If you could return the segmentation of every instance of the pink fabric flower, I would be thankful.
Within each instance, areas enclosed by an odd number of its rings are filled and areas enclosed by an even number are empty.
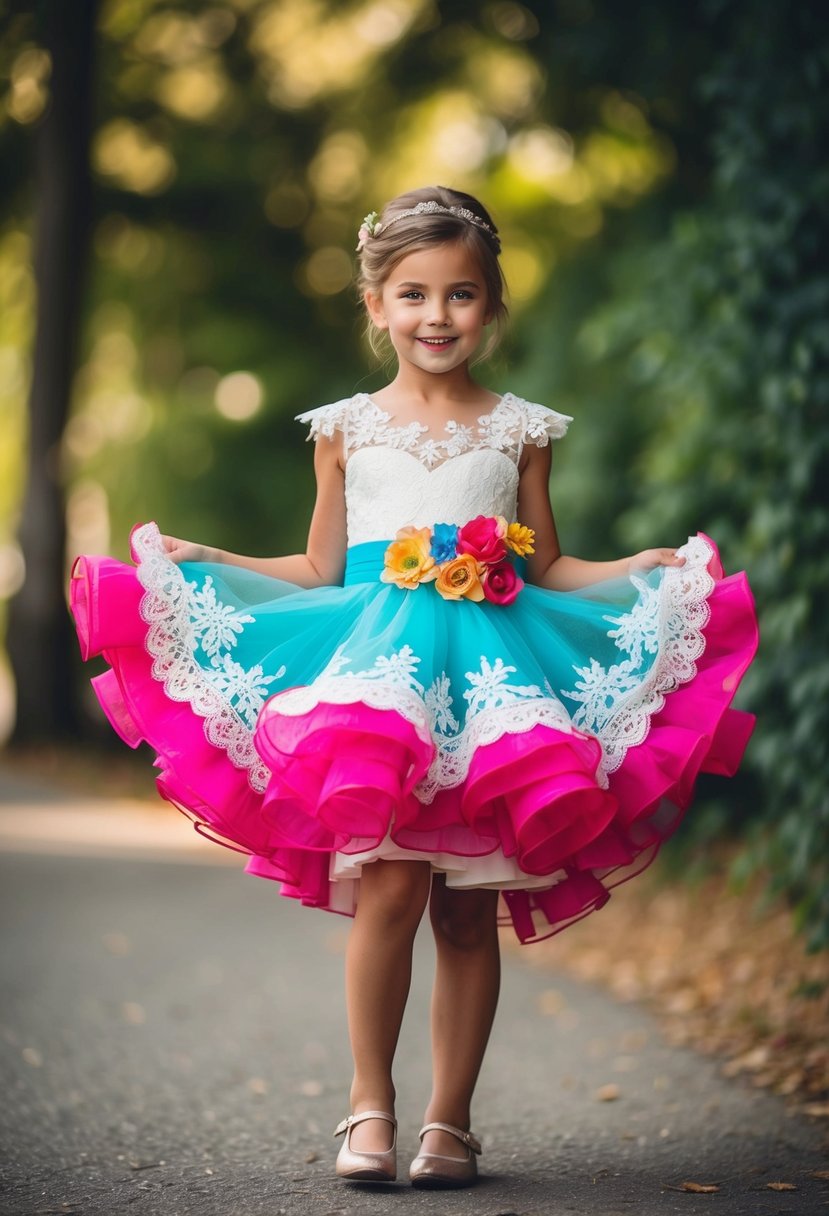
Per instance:
[[[500,563],[506,556],[506,522],[500,517],[487,517],[480,515],[467,523],[459,530],[457,544],[457,554],[469,553],[477,560],[487,564]]]
[[[524,582],[517,574],[514,567],[509,560],[504,559],[500,563],[486,567],[480,577],[485,599],[493,604],[504,605],[512,603],[524,586]]]

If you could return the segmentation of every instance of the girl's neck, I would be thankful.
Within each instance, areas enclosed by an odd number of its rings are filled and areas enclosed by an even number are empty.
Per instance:
[[[399,369],[394,379],[385,387],[371,394],[374,401],[384,406],[405,405],[414,411],[418,409],[438,413],[445,409],[456,405],[487,408],[497,402],[498,395],[485,389],[471,378],[468,367],[464,366],[443,374],[438,374],[407,366]]]

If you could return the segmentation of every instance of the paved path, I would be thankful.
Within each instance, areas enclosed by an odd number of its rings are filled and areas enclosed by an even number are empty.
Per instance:
[[[376,1188],[338,1183],[332,1176],[334,1124],[343,1116],[349,1077],[341,977],[347,921],[281,900],[271,883],[242,875],[232,855],[197,842],[183,819],[139,804],[51,803],[9,786],[0,816],[0,956],[1,1214],[19,1216],[53,1213],[227,1216],[382,1216],[393,1211],[481,1216],[703,1212],[752,1215],[829,1213],[829,1184],[811,1175],[827,1168],[821,1127],[790,1115],[776,1097],[718,1076],[715,1063],[665,1044],[647,1014],[526,962],[531,950],[506,956],[502,1005],[478,1093],[475,1127],[484,1140],[483,1183],[469,1192],[416,1192],[405,1184]],[[397,1073],[403,1162],[414,1152],[419,1118],[428,1090],[426,1025],[431,959],[428,938],[422,936]],[[721,1184],[716,1195],[694,1195],[675,1190],[685,1181]],[[617,1101],[600,1101],[596,1093],[607,1084],[619,1087]],[[769,1181],[794,1183],[796,1192],[772,1192]]]

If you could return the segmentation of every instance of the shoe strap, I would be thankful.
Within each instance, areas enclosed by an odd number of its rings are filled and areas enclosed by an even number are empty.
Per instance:
[[[452,1135],[478,1155],[482,1154],[482,1147],[480,1142],[476,1136],[470,1132],[458,1128],[443,1122],[431,1122],[422,1127],[419,1133],[421,1141],[427,1132],[434,1130],[439,1130],[444,1131]]]
[[[349,1115],[338,1124],[333,1134],[336,1137],[343,1134],[350,1128],[368,1119],[381,1119],[391,1123],[394,1129],[397,1130],[397,1119],[386,1112],[371,1110]]]

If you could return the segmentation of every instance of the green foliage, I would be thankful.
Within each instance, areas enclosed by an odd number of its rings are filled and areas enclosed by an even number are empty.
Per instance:
[[[749,845],[741,868],[767,867],[772,891],[786,893],[813,948],[829,946],[829,771],[829,626],[823,603],[829,583],[829,511],[825,490],[829,476],[829,354],[827,225],[829,174],[817,151],[829,117],[829,34],[814,12],[757,4],[708,7],[711,30],[721,44],[701,82],[713,161],[711,185],[701,205],[678,210],[664,239],[633,239],[626,248],[606,247],[608,299],[584,313],[575,336],[583,360],[570,379],[570,392],[592,392],[583,412],[602,430],[575,531],[579,539],[596,520],[624,550],[671,542],[700,528],[711,533],[721,545],[728,568],[747,568],[758,601],[762,652],[746,683],[742,701],[759,714],[745,774],[732,796],[698,817],[697,842],[713,835],[712,827],[743,833]],[[640,451],[626,479],[604,475],[608,455],[617,450],[625,461],[634,435]],[[576,496],[577,484],[569,470],[561,485]]]

